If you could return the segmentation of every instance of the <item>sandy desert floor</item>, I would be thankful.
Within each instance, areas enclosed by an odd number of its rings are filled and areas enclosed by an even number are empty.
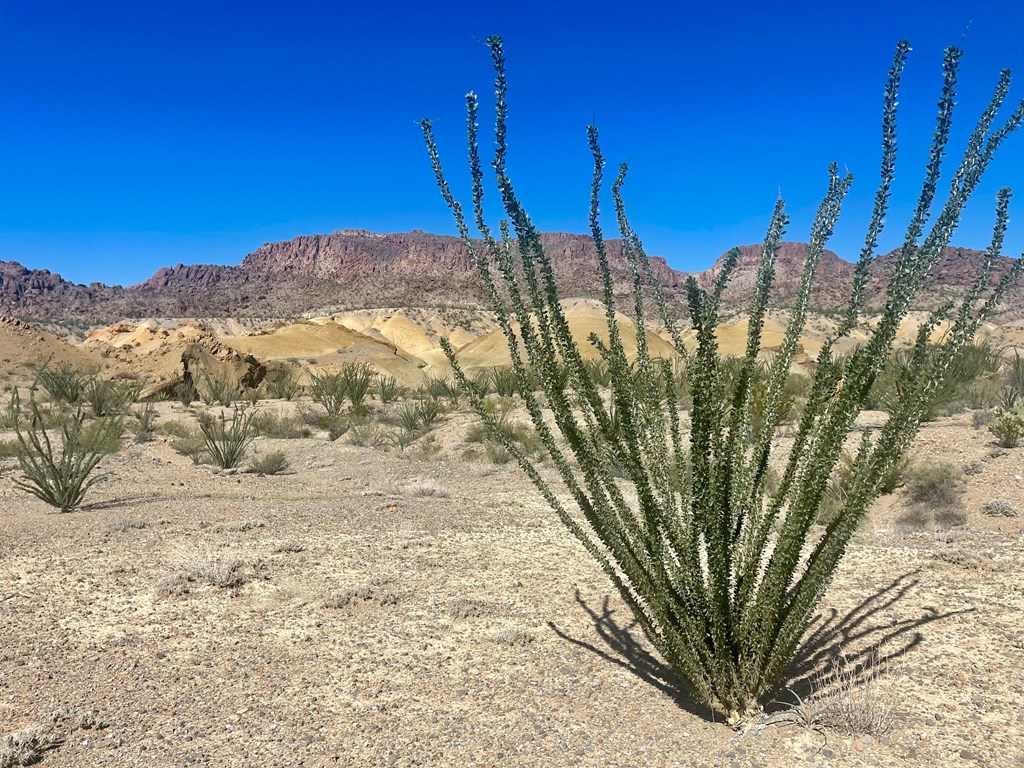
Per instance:
[[[43,756],[43,766],[614,766],[1023,766],[1024,653],[1023,518],[987,516],[982,505],[997,496],[1024,510],[1024,449],[997,450],[990,435],[960,415],[924,426],[913,451],[916,458],[937,457],[970,469],[964,496],[967,524],[939,530],[903,525],[900,492],[879,501],[823,602],[813,642],[790,682],[796,693],[811,663],[875,646],[886,662],[873,686],[892,713],[890,730],[874,735],[801,724],[786,691],[775,711],[734,731],[688,700],[641,635],[609,583],[514,466],[459,461],[448,451],[434,461],[325,439],[257,440],[255,451],[285,450],[294,469],[286,475],[217,474],[174,452],[165,438],[126,447],[101,465],[112,474],[75,513],[59,514],[14,487],[10,460],[0,485],[0,733],[38,726],[61,742]],[[221,588],[183,581],[183,567],[220,565],[236,586]],[[456,446],[471,417],[455,414],[438,431],[442,444]],[[162,402],[160,419],[178,418],[182,405]]]

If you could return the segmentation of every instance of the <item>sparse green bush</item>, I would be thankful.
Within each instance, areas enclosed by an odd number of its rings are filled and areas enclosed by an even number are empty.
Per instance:
[[[308,438],[312,436],[311,428],[303,424],[303,420],[297,416],[284,416],[267,411],[254,413],[253,426],[257,435],[276,439],[289,439]]]
[[[420,424],[424,432],[433,428],[433,427],[444,411],[442,404],[436,398],[428,398],[418,402],[417,407]]]
[[[347,379],[340,373],[312,374],[309,391],[311,399],[323,407],[329,416],[334,417],[340,415],[344,408],[348,392],[347,388],[348,384]]]
[[[407,393],[408,389],[404,386],[400,385],[395,377],[391,376],[378,375],[376,378],[376,392],[382,403],[386,404],[396,401]]]
[[[83,446],[88,450],[97,452],[105,455],[116,453],[121,447],[122,437],[125,427],[124,419],[119,416],[108,416],[88,422],[81,431],[80,439]]]
[[[1008,70],[969,138],[962,160],[939,195],[942,161],[948,150],[960,51],[947,48],[940,108],[922,188],[886,289],[884,309],[862,346],[840,359],[833,352],[858,326],[895,175],[897,94],[909,45],[900,42],[884,95],[882,176],[848,302],[838,326],[820,350],[811,383],[791,441],[781,445],[775,435],[785,416],[786,386],[807,316],[813,278],[853,179],[830,166],[827,192],[812,223],[805,264],[782,340],[768,368],[764,401],[755,415],[753,392],[776,259],[788,219],[780,200],[770,220],[749,304],[746,348],[737,369],[724,376],[717,338],[720,300],[738,261],[739,250],[730,251],[708,287],[689,277],[685,290],[696,351],[684,348],[678,323],[626,214],[621,192],[627,170],[623,164],[611,190],[624,255],[633,276],[629,308],[638,326],[635,365],[628,362],[599,211],[605,167],[595,128],[588,129],[594,164],[590,220],[603,288],[608,340],[589,339],[611,370],[611,398],[619,423],[613,425],[608,403],[588,375],[560,301],[552,263],[507,174],[506,81],[500,38],[488,39],[497,73],[494,174],[505,215],[499,233],[489,227],[485,216],[476,95],[467,94],[472,219],[480,234],[476,238],[444,175],[429,119],[422,124],[438,185],[482,280],[520,382],[532,371],[543,395],[521,388],[519,395],[563,482],[554,488],[523,449],[496,428],[478,386],[471,385],[447,339],[441,343],[457,379],[480,418],[524,470],[572,534],[600,564],[652,644],[694,694],[734,724],[753,714],[780,685],[848,545],[892,464],[905,453],[956,360],[1024,267],[1020,259],[991,288],[990,275],[1002,249],[1008,219],[1009,189],[998,192],[993,237],[978,274],[956,309],[945,307],[922,325],[908,360],[906,386],[883,428],[865,432],[854,454],[852,483],[840,510],[823,530],[814,527],[834,467],[921,287],[940,259],[999,144],[1024,121],[1023,102],[1000,127],[994,121],[1010,87]],[[653,359],[644,334],[652,311],[687,365],[691,394],[690,429],[684,442],[677,399],[657,383],[672,363]],[[928,343],[932,331],[946,318],[950,327],[937,351]],[[579,515],[563,506],[562,487],[574,499]],[[773,464],[782,468],[771,493],[767,484]]]
[[[583,360],[584,368],[590,380],[597,386],[603,388],[609,387],[611,380],[611,371],[607,362],[603,359],[594,360],[592,359]],[[505,394],[500,392],[498,394]]]
[[[204,437],[198,433],[191,435],[185,435],[176,437],[172,440],[171,445],[172,449],[178,453],[189,458],[196,465],[200,464],[206,453],[206,442]]]
[[[988,424],[988,429],[997,439],[1001,447],[1008,448],[1017,447],[1024,436],[1024,415],[1017,409],[999,412]]]
[[[8,400],[7,404],[0,412],[0,428],[9,429],[14,429],[21,425],[23,416],[21,405],[20,396],[17,389],[13,389]]]
[[[77,405],[83,402],[88,386],[95,376],[95,372],[78,370],[66,362],[51,368],[47,363],[39,371],[36,378],[35,384],[43,387],[54,402],[72,405]]]
[[[132,413],[136,422],[135,430],[135,437],[138,442],[147,442],[152,440],[156,420],[157,416],[156,411],[152,403],[146,403]]]
[[[373,384],[375,375],[372,367],[365,363],[357,362],[343,365],[341,372],[344,382],[344,388],[354,411],[362,408]]]
[[[19,442],[16,440],[0,440],[0,461],[11,458],[17,457],[21,449]]]
[[[962,490],[962,472],[958,467],[944,462],[928,463],[921,462],[911,467],[905,478],[905,486],[908,498],[912,503],[938,507],[958,506]]]
[[[251,471],[257,474],[268,475],[275,475],[283,473],[290,469],[290,462],[286,455],[283,451],[277,450],[268,453],[258,457],[252,462]]]
[[[230,407],[239,395],[239,388],[227,373],[223,371],[215,371],[210,373],[203,378],[203,385],[199,392],[202,402],[208,406],[218,404],[224,407]]]
[[[490,380],[493,385],[495,393],[504,397],[511,397],[515,395],[518,390],[518,384],[514,370],[508,367],[494,367],[490,373]]]
[[[372,424],[355,425],[346,432],[349,444],[364,447],[380,447],[386,444],[388,440],[388,436],[379,426]]]
[[[246,413],[242,408],[236,406],[231,421],[227,421],[224,411],[220,411],[219,418],[207,413],[200,414],[199,425],[204,437],[206,451],[215,465],[223,469],[236,468],[244,457],[249,446],[256,435],[254,420],[255,413]]]
[[[191,376],[187,376],[178,381],[173,387],[176,399],[185,407],[190,406],[195,400],[199,398],[199,393],[193,378]]]
[[[119,441],[123,425],[118,419],[98,420],[96,430],[87,442],[84,415],[81,411],[61,426],[59,448],[54,446],[46,430],[38,407],[32,402],[31,424],[24,430],[19,428],[16,433],[20,448],[18,457],[22,478],[15,480],[15,485],[63,512],[69,512],[80,506],[87,492],[107,476],[94,473],[110,442]]]
[[[406,429],[401,429],[389,431],[385,435],[385,440],[400,451],[404,451],[423,435],[421,431],[414,429]]]
[[[274,398],[290,401],[300,393],[301,389],[296,372],[290,368],[281,368],[269,371],[265,379],[267,392]]]

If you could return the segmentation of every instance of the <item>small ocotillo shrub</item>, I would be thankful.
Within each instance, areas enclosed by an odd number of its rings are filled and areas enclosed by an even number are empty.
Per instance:
[[[865,431],[853,453],[851,478],[841,505],[823,529],[815,526],[831,475],[918,292],[949,243],[961,215],[1002,141],[1024,121],[1024,102],[1000,126],[994,121],[1009,92],[1010,71],[1001,74],[993,97],[970,134],[962,157],[940,197],[939,181],[950,138],[960,50],[947,48],[937,122],[923,184],[886,288],[885,309],[864,343],[844,358],[834,352],[859,324],[869,275],[888,210],[895,169],[897,96],[909,45],[900,42],[883,95],[881,180],[848,300],[837,329],[823,345],[790,444],[784,449],[775,436],[784,416],[787,382],[806,317],[813,277],[853,179],[830,166],[826,193],[812,224],[806,261],[781,344],[774,354],[755,408],[753,388],[779,246],[788,220],[781,200],[771,215],[749,306],[746,347],[727,391],[716,334],[722,294],[737,263],[739,250],[730,252],[711,285],[704,287],[692,276],[686,282],[687,309],[697,349],[683,346],[679,321],[656,280],[640,239],[626,216],[622,195],[627,169],[623,164],[610,190],[632,289],[628,309],[639,327],[633,364],[626,356],[610,262],[599,214],[605,164],[594,126],[587,130],[594,162],[590,223],[602,281],[608,338],[588,341],[610,369],[610,401],[594,382],[563,312],[552,264],[506,169],[508,108],[505,66],[500,37],[488,39],[496,71],[495,151],[491,164],[505,218],[497,232],[486,221],[476,95],[466,96],[472,204],[468,216],[448,185],[428,119],[421,123],[438,185],[474,263],[508,346],[521,400],[574,505],[572,510],[521,447],[498,427],[480,388],[469,381],[448,341],[441,342],[455,375],[482,421],[531,479],[566,526],[603,568],[649,639],[694,694],[734,723],[752,714],[779,686],[854,532],[893,464],[904,454],[952,364],[1022,270],[1020,259],[991,287],[992,268],[1000,254],[1008,221],[1009,189],[998,192],[993,237],[975,281],[958,306],[943,306],[922,325],[908,363],[909,385],[882,428]],[[645,336],[652,312],[685,362],[693,402],[685,432],[674,387],[657,386],[671,376],[671,363],[653,358]],[[950,322],[944,342],[936,352],[929,343],[931,333],[943,319]],[[776,482],[768,483],[774,466],[782,467]],[[480,237],[471,239],[470,220]]]
[[[42,416],[36,404],[32,403],[31,424],[24,430],[19,428],[16,432],[19,445],[18,457],[22,478],[14,480],[17,486],[63,512],[69,512],[80,506],[87,492],[106,476],[94,473],[111,442],[119,442],[124,423],[116,419],[105,419],[94,422],[99,433],[87,440],[84,414],[80,410],[60,426],[59,444],[55,446],[46,430]]]
[[[43,387],[54,402],[76,405],[84,401],[89,383],[94,380],[95,373],[75,369],[70,363],[62,363],[54,367],[44,364],[37,374],[35,385]]]
[[[218,417],[205,412],[199,416],[199,425],[204,438],[206,450],[214,464],[223,469],[236,468],[244,457],[249,446],[257,434],[254,413],[246,413],[241,407],[236,407],[229,422],[222,409]]]
[[[280,368],[268,373],[265,380],[268,394],[272,397],[289,401],[298,395],[301,389],[296,372],[290,368]]]

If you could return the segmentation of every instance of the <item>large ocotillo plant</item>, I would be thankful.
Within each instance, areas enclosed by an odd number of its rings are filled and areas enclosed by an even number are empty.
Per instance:
[[[992,268],[1000,253],[1007,221],[1009,189],[998,193],[993,238],[976,278],[959,307],[943,306],[921,326],[910,364],[914,383],[880,430],[865,433],[855,448],[849,490],[840,510],[823,529],[815,525],[831,473],[917,292],[948,244],[964,208],[1002,141],[1024,120],[1024,102],[998,127],[996,116],[1008,93],[1011,73],[1004,71],[942,195],[939,176],[949,142],[960,50],[947,49],[937,122],[921,192],[886,290],[884,310],[868,341],[846,357],[833,354],[837,342],[857,327],[888,204],[895,170],[897,96],[909,44],[899,43],[884,94],[881,180],[842,324],[820,351],[808,398],[790,450],[782,452],[775,438],[783,413],[785,385],[808,310],[813,276],[853,179],[830,167],[827,190],[811,228],[807,258],[782,345],[771,361],[754,420],[752,390],[779,245],[788,221],[780,200],[772,214],[760,258],[744,356],[731,386],[726,387],[716,337],[720,301],[739,254],[731,251],[709,289],[690,277],[685,287],[696,349],[684,347],[679,322],[653,275],[641,241],[626,217],[622,196],[626,165],[610,187],[632,287],[631,311],[638,325],[635,362],[629,362],[617,318],[611,266],[598,214],[605,165],[595,127],[587,129],[594,162],[590,223],[603,283],[608,339],[589,338],[610,369],[611,393],[607,402],[593,381],[561,307],[552,264],[512,185],[506,166],[506,72],[500,37],[488,39],[496,74],[496,147],[492,165],[506,219],[495,233],[484,216],[484,174],[478,144],[478,97],[467,94],[469,166],[472,188],[472,218],[480,238],[471,239],[469,219],[445,179],[429,120],[421,123],[438,184],[474,262],[507,341],[520,395],[566,488],[557,489],[545,481],[529,457],[498,426],[475,388],[465,388],[480,418],[519,463],[566,526],[605,571],[655,647],[698,697],[735,722],[750,714],[781,682],[816,608],[883,477],[908,446],[933,395],[953,361],[1022,270],[1021,260],[993,287]],[[655,360],[643,334],[650,314],[669,331],[693,387],[689,429],[684,429],[674,387],[668,362]],[[943,319],[951,326],[937,354],[929,345],[930,334]],[[467,381],[450,344],[443,347],[460,383]],[[767,482],[772,465],[782,469],[777,484]]]

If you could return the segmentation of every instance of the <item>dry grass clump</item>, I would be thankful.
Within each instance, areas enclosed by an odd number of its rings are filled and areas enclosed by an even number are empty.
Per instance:
[[[888,665],[879,655],[877,649],[873,649],[864,656],[865,661],[852,661],[842,649],[827,669],[819,671],[811,680],[811,693],[805,699],[791,691],[796,700],[795,704],[772,718],[769,722],[791,724],[810,729],[828,728],[846,734],[879,737],[889,732],[895,723],[891,696],[881,681],[890,673]]]
[[[418,479],[407,482],[399,487],[400,492],[404,495],[415,497],[450,498],[450,492],[434,479],[428,478],[423,479]]]
[[[876,648],[866,658],[865,662],[853,662],[843,651],[831,667],[817,678],[815,697],[824,704],[821,721],[826,726],[843,733],[880,736],[890,731],[895,721],[892,704],[893,700],[882,681],[889,671],[888,665],[879,655]]]
[[[237,589],[245,584],[244,563],[236,558],[219,559],[212,556],[209,552],[204,553],[183,550],[179,552],[177,562],[170,572],[158,581],[155,588],[159,595],[180,595],[188,593],[194,585],[206,585],[221,589]]]
[[[486,615],[487,609],[485,605],[479,601],[465,598],[458,598],[450,603],[448,609],[448,613],[453,619],[462,620],[460,619],[474,618]]]
[[[291,468],[290,461],[283,451],[275,450],[254,458],[250,466],[250,472],[262,475],[278,475],[286,472]]]
[[[128,518],[119,518],[107,522],[104,527],[103,532],[108,535],[119,533],[135,529],[143,529],[147,527],[147,521]]]
[[[391,579],[384,577],[374,578],[369,584],[336,592],[327,597],[322,604],[324,608],[333,609],[343,609],[356,607],[363,604],[372,603],[382,606],[394,605],[398,603],[400,596],[397,590],[389,586]]]
[[[53,746],[51,742],[38,727],[27,727],[3,736],[0,740],[0,768],[15,768],[19,766],[29,766],[39,762],[46,750]]]
[[[532,633],[526,630],[519,628],[507,628],[497,632],[493,637],[494,642],[499,645],[510,647],[524,647],[532,643],[536,640],[536,636]]]
[[[917,464],[911,467],[905,478],[906,498],[910,504],[909,509],[898,520],[903,527],[914,530],[932,530],[964,525],[967,520],[962,501],[962,471],[954,465],[943,462]]]
[[[240,533],[262,528],[266,525],[263,521],[253,520],[240,520],[236,521],[230,521],[213,525],[212,531],[220,533],[226,532],[235,533]]]

